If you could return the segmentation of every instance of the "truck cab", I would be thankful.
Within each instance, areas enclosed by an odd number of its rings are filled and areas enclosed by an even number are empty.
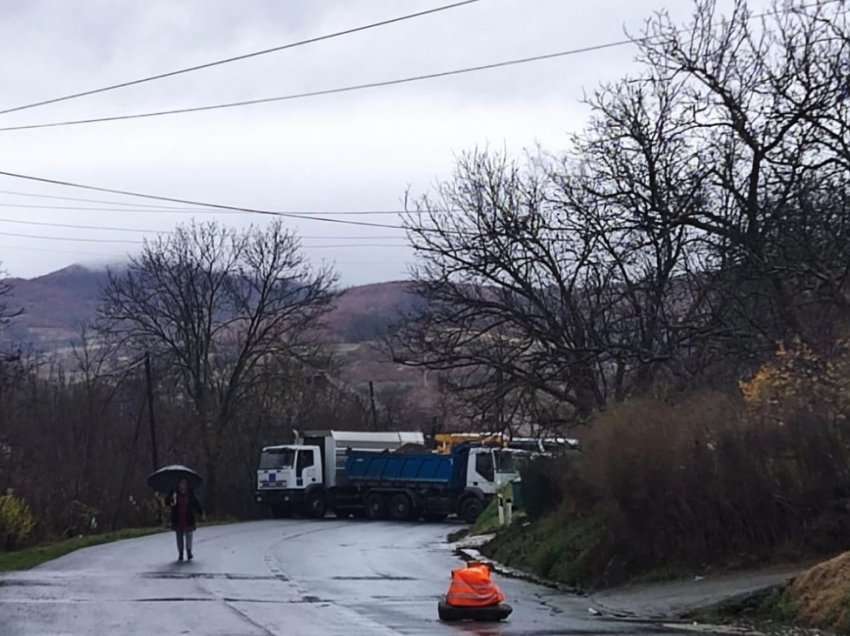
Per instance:
[[[313,487],[324,485],[323,470],[319,447],[294,444],[290,445],[267,446],[263,447],[257,472],[257,501],[270,507],[276,516],[283,516],[296,507],[301,507],[305,505],[308,491]]]
[[[521,479],[514,462],[514,452],[507,448],[488,446],[463,446],[456,449],[458,468],[459,472],[465,473],[463,480],[463,491],[460,495],[455,510],[458,516],[471,523],[481,514],[489,501],[507,484]]]
[[[471,448],[467,467],[466,488],[478,488],[487,496],[495,495],[504,485],[519,479],[519,474],[514,465],[514,455],[509,449],[489,447],[481,447],[477,448]]]

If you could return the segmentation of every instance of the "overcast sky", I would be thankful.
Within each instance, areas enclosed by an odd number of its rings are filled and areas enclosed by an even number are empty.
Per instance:
[[[582,128],[587,114],[580,102],[583,92],[629,72],[635,49],[622,47],[575,56],[413,84],[234,109],[76,127],[0,132],[0,170],[240,206],[283,210],[330,211],[400,208],[406,188],[420,195],[451,174],[454,156],[476,146],[491,146],[519,153],[538,144],[553,152],[565,147],[568,132]],[[690,15],[691,0],[482,0],[470,5],[357,34],[113,92],[0,116],[0,126],[93,117],[257,98],[421,74],[621,40],[624,28],[638,34],[643,19],[664,7],[680,22]],[[0,5],[0,84],[3,88],[0,109],[273,46],[445,4],[450,0],[67,0],[1,0]],[[142,206],[146,202],[0,178],[0,259],[9,275],[31,277],[71,264],[113,260],[139,247],[131,243],[89,243],[70,239],[139,240],[192,218],[187,214],[137,211],[39,209],[20,205],[109,207],[99,204],[20,196],[11,192],[120,201]],[[399,230],[362,228],[304,220],[293,221],[311,258],[335,262],[345,285],[404,278],[411,255]],[[60,228],[13,223],[9,220],[128,227],[149,233]],[[202,216],[240,225],[266,222],[261,216],[223,214]],[[63,240],[13,236],[9,233],[55,237]],[[380,216],[373,219],[397,224],[395,217]]]

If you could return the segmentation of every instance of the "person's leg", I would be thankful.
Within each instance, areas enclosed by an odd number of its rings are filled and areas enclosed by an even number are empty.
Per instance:
[[[182,561],[184,552],[184,532],[179,530],[175,530],[178,553],[178,560]]]
[[[188,560],[192,560],[193,556],[192,545],[193,547],[193,538],[194,530],[188,530],[185,532],[186,542],[186,547]]]

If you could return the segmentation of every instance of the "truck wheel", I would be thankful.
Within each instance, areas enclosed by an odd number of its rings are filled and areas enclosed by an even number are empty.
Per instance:
[[[401,521],[406,521],[412,518],[413,507],[410,497],[407,495],[402,493],[398,493],[391,498],[390,505],[390,515],[394,520]]]
[[[477,497],[469,497],[464,503],[463,501],[460,511],[460,516],[468,523],[474,523],[483,511],[484,507],[482,502]]]
[[[386,503],[384,497],[378,493],[371,493],[366,500],[366,506],[367,514],[370,519],[377,520],[386,518]]]
[[[320,492],[315,492],[308,495],[305,504],[305,510],[307,515],[314,518],[324,518],[326,511],[326,505],[324,493]]]

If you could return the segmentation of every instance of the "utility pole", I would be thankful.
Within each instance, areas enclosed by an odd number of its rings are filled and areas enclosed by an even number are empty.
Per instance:
[[[371,410],[372,426],[373,430],[377,430],[377,417],[375,401],[374,390],[374,386],[372,381],[370,379],[369,383],[370,401]]]
[[[500,435],[504,433],[505,425],[505,397],[503,391],[503,373],[501,367],[497,367],[496,371],[497,391],[498,395],[497,406],[497,431]]]
[[[147,400],[149,421],[153,468],[154,472],[159,466],[156,433],[154,406],[154,398],[152,378],[150,358],[150,353],[146,351],[144,360],[147,394]]]
[[[120,487],[119,494],[115,506],[112,519],[112,531],[118,530],[118,519],[124,499],[129,478],[133,465],[133,459],[136,454],[136,447],[143,419],[143,413],[145,405],[145,401],[142,401],[139,409],[133,438]]]

